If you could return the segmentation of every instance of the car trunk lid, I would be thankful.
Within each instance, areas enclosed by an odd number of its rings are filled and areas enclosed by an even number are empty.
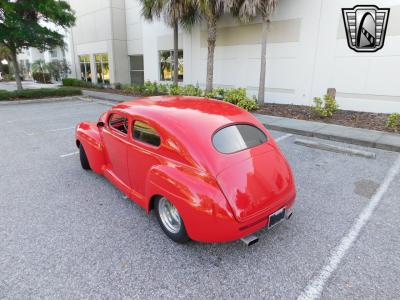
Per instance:
[[[245,159],[235,163],[218,174],[217,177],[218,182],[226,197],[231,207],[236,218],[239,222],[243,222],[256,216],[276,206],[278,202],[286,200],[290,197],[292,183],[291,172],[287,163],[280,151],[271,150],[254,156],[250,156]]]

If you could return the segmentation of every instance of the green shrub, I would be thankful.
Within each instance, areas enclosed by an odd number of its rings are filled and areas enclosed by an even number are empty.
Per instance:
[[[9,74],[3,74],[5,75],[1,75],[3,76],[3,80],[6,81],[15,81],[15,77],[13,75]]]
[[[169,86],[169,93],[167,94],[172,95],[181,95],[183,94],[183,90],[179,85],[173,84]]]
[[[159,94],[166,95],[168,94],[169,90],[169,86],[166,84],[159,84],[158,86],[158,90]]]
[[[201,89],[192,85],[187,85],[182,88],[182,92],[181,95],[188,96],[195,96],[199,97],[202,96],[203,92]]]
[[[389,115],[386,125],[387,127],[394,128],[397,132],[397,127],[399,127],[400,125],[400,113],[393,113]]]
[[[339,109],[339,106],[336,101],[332,96],[326,95],[324,97],[325,105],[325,109],[327,113],[327,116],[330,117]]]
[[[315,105],[310,108],[315,116],[320,118],[331,117],[339,108],[339,106],[334,98],[328,95],[325,95],[323,100],[319,97],[315,97],[313,101]]]
[[[28,99],[36,99],[50,97],[60,97],[78,95],[82,95],[82,90],[74,88],[60,87],[62,88],[53,88],[31,89],[27,89],[19,91],[8,91],[0,90],[0,101],[3,100]]]
[[[119,83],[115,83],[114,85],[115,89],[120,90],[122,89],[122,84],[118,82]]]
[[[43,83],[51,83],[51,77],[50,73],[39,72],[35,72],[34,74],[33,72],[33,78],[36,82]]]
[[[251,99],[247,98],[249,99],[244,99],[239,101],[236,105],[248,111],[253,111],[258,109],[259,107],[257,103],[254,99]]]
[[[158,86],[156,82],[154,82],[146,81],[143,86],[143,95],[147,96],[158,95]]]
[[[244,88],[239,88],[235,89],[229,89],[225,92],[223,100],[236,105],[237,104],[241,101],[249,99],[246,94],[246,89]]]
[[[63,86],[70,86],[77,87],[88,88],[92,88],[95,86],[90,82],[86,82],[86,81],[73,78],[65,78],[61,81],[63,82]]]

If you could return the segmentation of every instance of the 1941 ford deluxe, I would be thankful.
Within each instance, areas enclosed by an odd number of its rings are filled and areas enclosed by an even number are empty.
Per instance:
[[[243,238],[251,243],[255,242],[257,238],[251,238],[255,232],[265,227],[269,228],[291,216],[296,193],[292,172],[286,160],[271,135],[253,115],[238,107],[222,101],[192,97],[179,97],[167,96],[145,98],[118,104],[102,115],[97,123],[83,122],[76,126],[76,144],[80,151],[80,158],[82,167],[103,175],[131,199],[148,211],[154,210],[161,227],[167,236],[177,242],[185,242],[190,239],[205,242],[220,242],[231,241]]]

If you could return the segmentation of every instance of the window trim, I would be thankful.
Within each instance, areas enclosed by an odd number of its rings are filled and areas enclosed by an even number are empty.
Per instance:
[[[130,137],[133,141],[138,143],[141,145],[143,145],[156,149],[160,148],[163,143],[163,139],[162,136],[155,126],[146,120],[141,119],[137,118],[135,118],[129,123],[131,124]],[[134,137],[134,123],[137,121],[148,124],[150,126],[156,131],[160,139],[160,143],[158,146],[145,142]]]
[[[107,127],[113,132],[115,132],[125,137],[127,137],[129,132],[129,118],[125,116],[125,115],[118,112],[110,112],[110,113],[107,118]],[[111,127],[110,120],[112,115],[114,115],[115,114],[120,115],[120,116],[125,118],[128,126],[127,129],[127,133],[125,133],[119,130],[112,126]]]
[[[214,131],[211,137],[211,143],[213,147],[218,153],[226,155],[234,154],[240,152],[254,148],[265,144],[268,143],[269,139],[268,135],[260,128],[254,124],[246,122],[236,122],[234,123],[230,123],[220,127]],[[264,143],[256,145],[243,149],[232,152],[227,153],[219,151],[215,146],[213,140],[215,135],[222,130],[228,127],[232,126],[236,126],[237,125],[247,125],[255,128],[261,131],[265,136],[266,140]]]

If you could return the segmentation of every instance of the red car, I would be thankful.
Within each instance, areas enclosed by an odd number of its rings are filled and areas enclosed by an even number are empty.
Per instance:
[[[131,199],[148,211],[154,210],[161,227],[168,237],[177,242],[185,242],[190,239],[205,242],[222,242],[236,240],[242,238],[249,243],[254,243],[258,239],[251,234],[265,227],[270,227],[291,216],[296,192],[291,170],[285,158],[270,134],[253,115],[238,107],[222,101],[192,97],[165,97],[146,98],[118,104],[102,115],[97,123],[83,122],[76,127],[76,144],[80,151],[80,158],[82,167],[103,175]]]

